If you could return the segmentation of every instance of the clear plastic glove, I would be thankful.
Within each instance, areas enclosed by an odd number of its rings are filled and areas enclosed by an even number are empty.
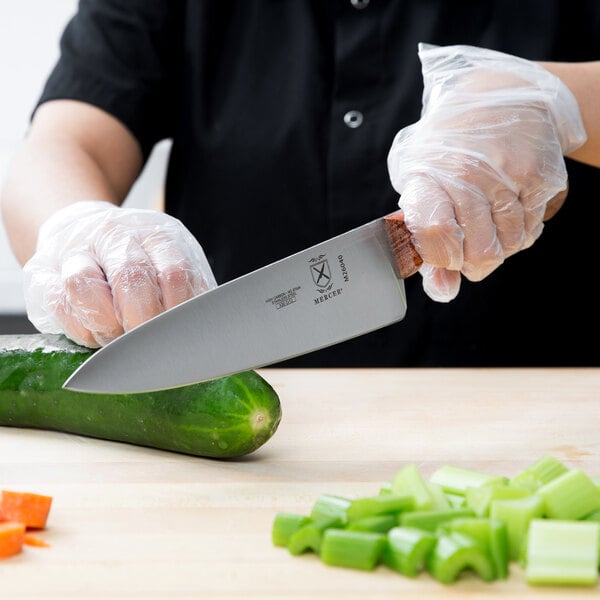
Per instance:
[[[542,232],[543,222],[558,210],[567,193],[567,173],[563,157],[585,143],[586,136],[578,105],[573,95],[559,79],[536,63],[502,53],[469,46],[438,47],[420,44],[419,49],[424,81],[423,106],[420,120],[398,133],[389,152],[388,167],[392,185],[402,195],[399,201],[416,248],[425,262],[420,270],[425,291],[434,301],[449,302],[459,293],[461,273],[472,282],[486,277],[508,257],[532,245]]]
[[[44,223],[40,230],[35,255],[24,265],[24,291],[28,317],[37,329],[44,333],[61,333],[87,347],[99,347],[161,312],[216,286],[213,274],[202,249],[196,240],[180,221],[160,212],[152,210],[121,208],[103,201],[83,201],[71,205],[57,212]]]

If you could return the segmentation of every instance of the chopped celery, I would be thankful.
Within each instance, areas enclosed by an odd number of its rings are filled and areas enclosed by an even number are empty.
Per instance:
[[[432,497],[433,502],[432,505],[432,509],[446,509],[451,508],[450,502],[440,485],[430,482],[426,482],[427,487]]]
[[[600,478],[587,476],[581,469],[569,469],[556,458],[545,456],[510,479],[459,467],[444,466],[436,471],[425,481],[413,463],[398,471],[391,481],[384,482],[376,495],[352,499],[330,494],[319,495],[308,516],[294,513],[277,513],[273,522],[272,541],[275,546],[286,546],[292,555],[313,551],[327,564],[369,570],[381,562],[397,572],[413,577],[425,569],[442,583],[454,582],[463,570],[471,569],[484,580],[504,579],[508,576],[510,561],[518,561],[526,572],[526,580],[531,584],[595,585],[600,567]]]
[[[275,546],[287,546],[292,535],[294,533],[303,526],[311,522],[310,518],[304,515],[293,513],[281,512],[276,514],[273,524],[272,531],[272,541]]]
[[[490,509],[490,517],[504,521],[506,524],[508,536],[509,556],[511,560],[518,560],[526,532],[532,519],[544,516],[544,502],[542,498],[534,494],[522,498],[512,499],[498,499],[492,501]]]
[[[466,507],[466,499],[464,495],[460,494],[456,494],[449,492],[445,492],[444,494],[448,501],[450,507],[456,508],[461,507]]]
[[[472,538],[481,545],[484,550],[489,554],[492,563],[494,567],[494,575],[496,579],[505,579],[508,574],[508,565],[509,561],[508,546],[508,536],[505,522],[497,519],[478,517],[464,517],[455,519],[442,526],[445,533],[451,532],[464,534]]]
[[[495,570],[489,555],[472,537],[457,533],[442,534],[437,535],[437,542],[427,559],[427,569],[435,579],[446,584],[454,582],[464,570],[470,569],[476,572],[480,578],[486,581],[492,581],[495,576]]]
[[[348,521],[353,521],[370,516],[393,513],[398,513],[404,510],[411,510],[414,506],[414,498],[410,495],[402,495],[393,493],[375,496],[359,498],[351,501],[346,511]]]
[[[388,532],[386,546],[384,547],[382,561],[386,566],[407,576],[414,577],[423,569],[428,555],[434,547],[437,538],[434,534],[426,531],[410,527],[399,526],[392,529]]]
[[[409,464],[397,472],[392,481],[392,491],[396,494],[408,494],[413,496],[414,500],[414,508],[418,510],[423,510],[433,508],[434,500],[430,491],[418,468],[413,464]]]
[[[320,557],[324,563],[333,566],[339,566],[371,571],[380,561],[386,541],[386,535],[370,532],[350,531],[346,529],[329,529],[324,532]]]
[[[392,483],[393,482],[389,481],[388,482],[384,482],[380,487],[379,494],[382,495],[392,493]]]
[[[467,488],[465,495],[466,502],[465,503],[467,507],[472,508],[477,516],[485,517],[489,516],[490,505],[493,500],[500,499],[513,499],[525,497],[531,493],[527,489],[515,487],[504,483],[493,483],[484,486]]]
[[[397,519],[396,514],[387,514],[370,516],[353,521],[346,525],[345,529],[355,531],[368,531],[381,533],[385,533],[397,525]]]
[[[580,469],[573,469],[561,475],[538,489],[537,493],[544,499],[546,506],[546,516],[552,519],[569,520],[575,520],[580,519],[600,508],[600,489],[594,485],[593,481]]]
[[[600,524],[600,509],[596,510],[589,514],[584,518],[584,520],[589,521],[599,522]]]
[[[440,525],[453,519],[460,517],[470,517],[475,516],[473,511],[468,508],[452,508],[448,509],[410,511],[400,514],[400,525],[412,527],[432,532],[435,532]]]
[[[508,478],[450,465],[445,465],[436,470],[431,476],[429,481],[440,485],[445,492],[464,495],[467,489],[471,487],[477,487],[494,483],[506,483]]]
[[[345,522],[347,521],[347,516],[346,512],[351,503],[351,500],[340,496],[328,494],[323,494],[318,497],[313,506],[310,515],[312,519],[316,521],[327,520],[333,518],[338,518]]]
[[[320,555],[324,532],[331,529],[343,527],[344,523],[340,517],[335,517],[328,520],[324,519],[317,522],[312,521],[296,530],[291,536],[287,545],[289,552],[293,555],[297,555],[311,551]]]
[[[513,477],[510,482],[514,487],[519,487],[534,492],[542,486],[568,471],[568,467],[556,458],[552,456],[544,456]]]
[[[600,536],[600,524],[586,521],[570,521],[546,519],[535,519],[530,523],[526,554],[526,579],[529,584],[551,584],[593,586],[598,582],[598,540]]]

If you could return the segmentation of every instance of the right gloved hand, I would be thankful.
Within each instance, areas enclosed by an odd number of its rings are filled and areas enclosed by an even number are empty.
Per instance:
[[[201,246],[179,220],[158,211],[141,209],[121,208],[104,201],[81,201],[63,208],[50,217],[40,228],[35,255],[24,265],[24,292],[28,318],[41,333],[62,333],[76,342],[89,347],[103,346],[118,336],[165,310],[216,286],[215,279]]]
[[[462,275],[472,282],[484,279],[509,257],[531,246],[541,234],[546,220],[559,208],[566,195],[568,181],[564,157],[585,143],[586,135],[577,101],[568,88],[555,76],[536,63],[500,52],[469,46],[440,47],[421,45],[419,49],[424,81],[423,106],[420,120],[397,133],[389,153],[388,164],[392,184],[398,193],[406,224],[413,235],[413,242],[424,262],[420,270],[425,291],[435,301],[448,302],[458,295]]]

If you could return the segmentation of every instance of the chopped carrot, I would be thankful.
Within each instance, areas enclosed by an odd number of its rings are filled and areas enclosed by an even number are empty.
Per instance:
[[[25,527],[24,523],[8,521],[0,523],[0,558],[5,558],[20,553],[22,549],[24,541]]]
[[[27,545],[35,547],[50,547],[50,544],[44,540],[35,536],[29,534],[25,534],[23,542]]]
[[[10,521],[15,521],[24,523],[27,528],[43,529],[46,525],[47,520],[52,501],[52,497],[33,493],[2,490],[2,494],[0,502],[0,514],[3,520]]]

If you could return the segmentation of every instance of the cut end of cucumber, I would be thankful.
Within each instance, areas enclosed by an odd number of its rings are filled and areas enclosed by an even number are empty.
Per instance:
[[[0,335],[0,353],[19,351],[22,352],[31,352],[40,351],[44,353],[50,353],[54,352],[91,354],[93,350],[75,343],[62,335],[56,334],[23,334],[21,335]]]

